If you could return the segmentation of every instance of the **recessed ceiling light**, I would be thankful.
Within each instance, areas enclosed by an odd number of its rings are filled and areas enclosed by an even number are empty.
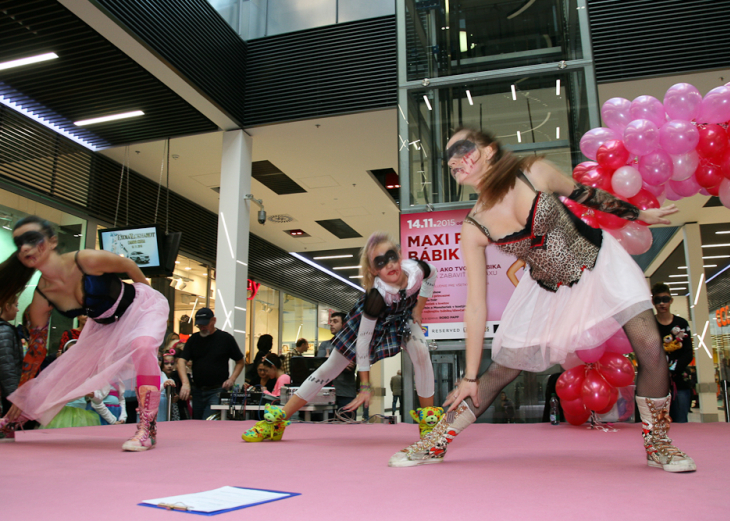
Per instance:
[[[332,269],[337,270],[354,269],[358,269],[361,267],[359,266],[343,266],[339,267],[335,267]]]
[[[363,278],[363,276],[361,275],[355,275],[353,276],[349,276],[350,279],[354,279]]]
[[[716,256],[703,256],[702,259],[706,260],[713,259],[717,259],[730,258],[730,255],[720,255]]]
[[[714,233],[718,234],[730,234],[730,230],[726,230],[728,231],[718,231]]]
[[[58,55],[52,52],[43,54],[25,58],[18,59],[10,61],[0,63],[0,70],[4,70],[17,67],[50,60],[58,58]]]
[[[423,95],[423,98],[426,104],[429,111],[433,110],[432,109],[432,107],[428,98],[427,95]]]
[[[669,275],[670,278],[677,278],[684,277],[688,277],[688,274],[682,274],[680,275]]]
[[[556,139],[560,139],[560,127],[556,127]]]
[[[724,244],[703,244],[702,247],[705,248],[722,247],[726,247],[730,246],[729,242]]]
[[[512,99],[514,100],[518,99],[516,97],[516,89],[515,85],[511,85],[511,87]]]
[[[521,132],[519,131],[518,130],[516,134],[517,136],[518,143],[521,143],[522,141],[521,136]]]
[[[112,115],[95,118],[88,119],[75,122],[74,121],[74,125],[79,126],[83,126],[106,122],[140,116],[144,115],[144,111],[139,111],[134,111]]]
[[[713,264],[711,265],[703,265],[703,268],[713,268],[718,266],[714,264]]]
[[[687,266],[679,266],[678,269],[687,269]]]
[[[561,92],[561,81],[562,80],[558,79],[556,81],[556,96],[560,96]]]
[[[469,104],[472,105],[473,105],[473,100],[470,92],[467,88],[466,92]]]

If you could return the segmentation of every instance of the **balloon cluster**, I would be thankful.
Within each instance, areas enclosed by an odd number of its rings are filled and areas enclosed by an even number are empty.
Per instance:
[[[610,412],[619,397],[618,388],[632,384],[635,376],[633,364],[623,355],[633,351],[624,331],[620,331],[603,344],[594,349],[577,351],[576,358],[567,361],[563,366],[571,366],[557,380],[556,389],[566,420],[573,425],[581,425],[588,419],[592,410],[601,415]]]
[[[703,98],[695,87],[687,83],[678,83],[668,89],[662,102],[651,96],[640,96],[632,101],[622,98],[612,98],[604,103],[601,110],[602,119],[607,126],[590,130],[581,138],[580,147],[583,154],[591,160],[578,164],[573,171],[573,178],[580,183],[608,191],[642,209],[657,208],[667,199],[674,201],[700,193],[718,196],[724,206],[730,208],[730,148],[727,131],[730,120],[730,83],[712,90]],[[570,209],[591,226],[603,228],[616,237],[629,253],[635,255],[646,252],[651,245],[651,232],[640,222],[629,223],[612,215],[594,211],[573,203]]]

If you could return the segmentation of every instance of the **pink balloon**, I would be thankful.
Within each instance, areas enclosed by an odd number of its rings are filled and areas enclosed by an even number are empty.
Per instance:
[[[658,148],[660,135],[658,128],[654,123],[648,120],[633,120],[626,127],[623,134],[623,141],[625,146],[631,153],[641,156],[648,154]]]
[[[611,353],[624,354],[632,353],[633,349],[624,330],[620,328],[615,334],[606,341],[606,351]]]
[[[594,348],[578,350],[575,353],[583,362],[588,363],[594,363],[598,361],[603,355],[605,351],[605,345],[602,344]]]
[[[642,184],[642,177],[638,170],[631,166],[624,166],[617,169],[611,178],[611,184],[615,194],[628,198],[635,196],[641,190]]]
[[[705,188],[701,188],[698,193],[705,196],[711,196],[712,194]]]
[[[599,166],[585,173],[582,179],[582,184],[610,192],[611,188],[611,171],[599,165]]]
[[[634,380],[635,372],[632,364],[626,357],[620,354],[608,352],[600,359],[598,369],[599,373],[603,376],[608,383],[616,387],[623,387],[632,384]]]
[[[670,185],[671,181],[664,185],[666,199],[667,199],[671,201],[677,201],[683,198],[683,196],[678,194],[674,191]]]
[[[655,151],[640,157],[638,169],[644,181],[650,184],[657,185],[661,185],[665,183],[671,178],[673,171],[673,165],[671,157],[667,153],[662,150],[655,150]]]
[[[590,161],[579,163],[575,168],[574,167],[572,178],[579,183],[584,184],[583,179],[586,173],[591,170],[599,166],[598,162]]]
[[[586,371],[586,367],[582,365],[564,372],[558,379],[556,383],[556,393],[561,400],[575,400],[581,397],[581,390]]]
[[[611,98],[604,103],[601,110],[601,115],[603,120],[607,127],[617,132],[622,133],[625,128],[632,119],[630,112],[631,102],[624,98]]]
[[[721,86],[713,89],[705,95],[700,107],[700,112],[697,121],[703,123],[724,123],[730,120],[730,89],[726,86]]]
[[[672,191],[681,197],[690,197],[698,193],[701,187],[693,175],[682,181],[676,181],[670,180],[667,184]],[[668,192],[667,197],[671,199]]]
[[[690,121],[682,120],[671,120],[662,126],[659,131],[661,147],[669,154],[685,154],[694,150],[699,142],[699,133],[696,127]]]
[[[656,197],[660,196],[659,195],[664,193],[664,186],[662,185],[654,185],[650,184],[645,181],[642,181],[642,189],[646,190],[651,193]]]
[[[730,208],[730,180],[727,179],[723,179],[720,184],[719,189],[718,196],[721,202],[726,208]]]
[[[582,394],[583,402],[588,409],[593,410],[603,410],[607,405],[611,397],[610,384],[594,369],[589,369],[583,382],[582,387]]]
[[[590,130],[584,134],[580,142],[580,149],[587,158],[595,160],[597,151],[600,146],[607,141],[621,139],[621,135],[613,130],[603,127],[599,127]]]
[[[653,239],[651,232],[648,227],[642,225],[635,222],[631,222],[620,230],[622,238],[621,244],[630,255],[639,255],[645,253],[651,246]]]
[[[657,127],[661,127],[667,121],[664,107],[660,101],[652,96],[643,95],[634,99],[631,103],[630,108],[630,112],[632,120],[648,120],[654,123]]]
[[[687,83],[678,83],[669,88],[665,95],[663,104],[666,112],[670,119],[677,119],[690,121],[694,119],[698,116],[702,99],[700,92],[693,86]]]
[[[699,154],[693,150],[687,153],[675,155],[670,155],[673,165],[673,172],[670,180],[681,181],[686,179],[693,175],[699,165],[700,159]]]

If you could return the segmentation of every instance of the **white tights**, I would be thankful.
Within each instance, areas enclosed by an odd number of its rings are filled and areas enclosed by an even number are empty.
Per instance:
[[[404,349],[408,354],[413,364],[416,390],[419,397],[428,398],[434,395],[434,375],[426,340],[420,327],[409,320],[412,334]],[[318,393],[323,387],[334,379],[349,365],[350,361],[337,350],[333,350],[326,362],[321,366],[303,383],[295,394],[300,398],[308,402],[314,399]]]

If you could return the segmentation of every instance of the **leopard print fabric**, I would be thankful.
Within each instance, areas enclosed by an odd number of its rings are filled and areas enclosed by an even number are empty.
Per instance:
[[[594,269],[600,246],[579,232],[574,219],[570,216],[569,212],[554,194],[538,192],[527,226],[524,230],[498,240],[489,239],[503,251],[524,261],[529,265],[532,278],[544,289],[555,292],[563,285],[571,286],[579,281],[584,269]],[[477,226],[489,237],[488,230],[469,216],[466,221]]]

